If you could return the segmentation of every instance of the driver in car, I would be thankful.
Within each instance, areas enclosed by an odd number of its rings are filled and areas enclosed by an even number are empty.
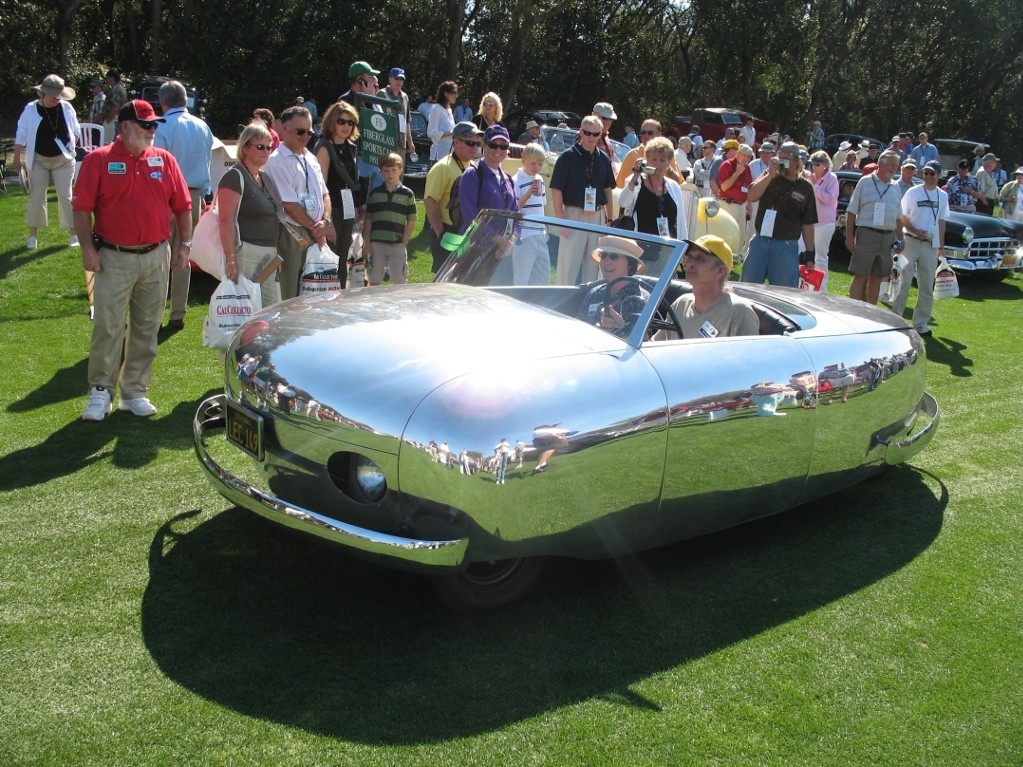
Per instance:
[[[679,320],[684,338],[714,338],[720,336],[753,336],[759,334],[759,320],[750,303],[727,289],[726,284],[733,265],[733,255],[730,247],[722,238],[712,235],[705,235],[693,241],[687,240],[688,247],[682,262],[686,280],[692,285],[692,292],[682,295],[671,306]],[[660,330],[652,338],[656,341],[677,339],[677,332]]]
[[[618,335],[625,335],[643,308],[650,295],[648,290],[637,281],[628,278],[641,272],[644,267],[642,260],[643,250],[637,243],[623,237],[610,235],[599,238],[597,248],[590,255],[598,264],[604,281],[591,289],[583,301],[579,318],[590,324],[596,325]]]

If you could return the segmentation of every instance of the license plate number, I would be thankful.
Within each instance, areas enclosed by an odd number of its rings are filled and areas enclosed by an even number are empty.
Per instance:
[[[260,415],[254,414],[231,401],[227,401],[226,415],[226,432],[228,441],[234,444],[242,450],[260,461],[264,459],[264,418]]]

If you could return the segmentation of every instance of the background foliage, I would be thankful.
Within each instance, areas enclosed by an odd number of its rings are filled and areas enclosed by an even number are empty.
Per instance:
[[[487,90],[499,91],[508,107],[553,106],[587,112],[596,100],[611,100],[622,117],[640,118],[652,114],[664,120],[699,106],[729,104],[751,109],[794,135],[802,135],[807,120],[816,115],[830,132],[847,130],[887,138],[893,131],[926,129],[938,136],[987,140],[1014,166],[1023,149],[1023,16],[1013,0],[842,0],[626,0],[611,4],[580,0],[426,0],[416,3],[382,0],[371,7],[349,0],[288,4],[273,0],[258,4],[236,0],[0,0],[0,131],[9,134],[32,85],[49,71],[61,72],[81,93],[79,107],[86,108],[87,79],[114,66],[129,74],[172,74],[189,79],[207,93],[214,130],[224,137],[258,104],[278,111],[298,95],[313,96],[323,105],[348,87],[344,76],[350,61],[364,58],[380,69],[400,64],[408,71],[407,89],[416,101],[447,77],[457,78],[474,103]]]

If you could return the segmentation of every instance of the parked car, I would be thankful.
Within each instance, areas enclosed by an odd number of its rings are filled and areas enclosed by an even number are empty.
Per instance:
[[[672,126],[667,132],[676,138],[689,135],[692,125],[696,124],[700,125],[700,134],[702,138],[717,141],[724,137],[725,129],[729,127],[740,129],[744,126],[747,117],[753,117],[757,143],[762,142],[774,129],[772,124],[745,111],[733,108],[712,107],[696,109],[689,115],[679,115],[675,117]]]
[[[176,80],[182,83],[186,90],[186,107],[189,112],[205,120],[206,116],[206,102],[200,98],[200,93],[191,83],[184,79],[177,77],[145,75],[132,82],[131,94],[132,98],[139,98],[150,103],[157,115],[162,115],[163,111],[159,101],[159,89],[165,82]]]
[[[825,137],[824,149],[832,158],[838,152],[838,148],[843,141],[847,141],[851,144],[853,148],[859,148],[859,144],[864,140],[871,142],[871,144],[877,146],[879,150],[883,150],[888,144],[876,138],[860,134],[842,133],[835,133]]]
[[[404,179],[425,179],[431,165],[430,156],[432,142],[427,134],[427,121],[418,110],[410,110],[410,126],[417,157],[413,160],[410,156],[406,156]]]
[[[943,173],[946,178],[956,174],[956,168],[959,161],[963,159],[969,160],[972,166],[976,159],[975,149],[980,146],[986,153],[989,149],[989,145],[983,142],[964,139],[938,139],[928,140],[938,148],[939,160],[942,166]]]
[[[556,127],[562,122],[566,123],[570,128],[579,128],[581,117],[575,112],[554,109],[536,108],[530,109],[516,110],[504,116],[502,122],[508,130],[512,140],[517,139],[526,129],[526,125],[531,119],[539,124]]]
[[[951,267],[959,274],[982,274],[1001,279],[1012,272],[1023,269],[1023,223],[979,214],[950,211],[945,230],[945,255]],[[849,254],[845,246],[845,213],[856,184],[862,176],[858,172],[838,171],[839,193],[836,227],[829,252],[829,256],[847,259]]]
[[[208,480],[229,502],[381,564],[428,574],[445,603],[463,611],[491,608],[520,599],[537,580],[545,557],[613,558],[707,533],[783,511],[848,487],[912,457],[932,440],[939,421],[938,405],[926,391],[925,342],[894,313],[832,295],[742,283],[730,287],[755,305],[761,336],[653,341],[652,331],[676,326],[669,304],[691,286],[676,277],[687,244],[571,222],[484,211],[433,283],[369,288],[295,298],[256,314],[238,330],[227,352],[223,392],[200,403],[193,424],[196,454]],[[512,286],[505,251],[493,239],[525,223],[604,235],[629,236],[644,248],[645,271],[631,278],[650,289],[650,297],[621,338],[577,318],[593,284]]]

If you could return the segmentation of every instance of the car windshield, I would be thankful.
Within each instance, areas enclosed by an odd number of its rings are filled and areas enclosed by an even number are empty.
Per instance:
[[[571,148],[578,136],[578,129],[572,128],[562,128],[547,126],[541,129],[552,153],[560,154]],[[615,155],[613,162],[622,163],[629,151],[629,147],[622,143],[611,139],[610,144]]]

